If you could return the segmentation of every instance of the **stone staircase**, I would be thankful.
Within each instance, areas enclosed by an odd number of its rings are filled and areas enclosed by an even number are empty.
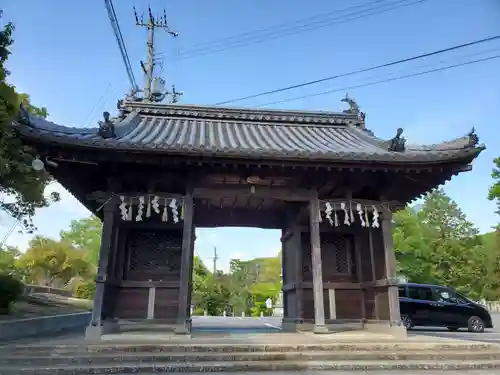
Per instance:
[[[193,344],[185,343],[147,344],[103,343],[91,345],[82,344],[58,345],[8,345],[0,348],[0,375],[36,374],[41,375],[112,374],[146,374],[166,372],[224,372],[289,371],[313,371],[330,370],[359,372],[381,370],[393,370],[396,375],[404,371],[427,370],[445,370],[500,369],[500,346],[495,344],[472,343],[468,342],[438,343],[412,342],[400,342],[375,343],[297,344],[255,344],[227,343]]]

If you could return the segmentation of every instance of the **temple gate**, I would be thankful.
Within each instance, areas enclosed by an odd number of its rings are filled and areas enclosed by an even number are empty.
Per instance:
[[[82,129],[63,127],[23,112],[14,125],[25,143],[36,150],[33,156],[43,161],[47,170],[83,204],[104,221],[92,322],[87,331],[88,338],[98,337],[106,331],[149,323],[161,324],[181,335],[191,331],[190,315],[193,254],[196,227],[247,226],[282,230],[284,329],[311,329],[318,333],[354,327],[405,334],[400,322],[395,260],[391,234],[392,212],[459,173],[470,169],[470,163],[484,149],[474,132],[450,142],[427,146],[407,146],[399,128],[392,140],[381,140],[365,127],[365,118],[356,105],[341,113],[240,109],[152,103],[135,100],[120,101],[118,118],[111,118],[107,112],[98,129]]]

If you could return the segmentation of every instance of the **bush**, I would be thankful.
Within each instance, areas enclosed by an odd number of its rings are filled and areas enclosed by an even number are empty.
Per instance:
[[[83,299],[93,299],[95,294],[96,288],[96,284],[95,280],[88,280],[86,281],[81,281],[76,285],[75,292],[75,297]]]
[[[23,293],[24,289],[24,284],[20,281],[14,277],[10,275],[0,275],[0,314],[9,314],[12,303],[16,302]]]

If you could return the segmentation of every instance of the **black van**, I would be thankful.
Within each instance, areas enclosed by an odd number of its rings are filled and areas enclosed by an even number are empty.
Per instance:
[[[434,285],[407,283],[399,286],[399,295],[401,318],[403,325],[408,329],[417,326],[441,326],[446,327],[451,331],[455,331],[461,328],[467,328],[471,332],[481,333],[486,328],[493,328],[491,316],[487,309],[481,305],[470,300],[460,294],[451,288]]]

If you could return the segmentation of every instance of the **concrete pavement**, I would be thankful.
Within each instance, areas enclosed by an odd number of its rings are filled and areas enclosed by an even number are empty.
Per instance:
[[[202,332],[228,332],[235,334],[277,332],[281,331],[281,318],[277,317],[266,317],[260,318],[244,317],[209,317],[198,316],[193,318],[193,331]],[[495,329],[488,329],[484,334],[476,334],[463,330],[456,332],[451,332],[442,328],[417,328],[409,332],[410,337],[435,337],[491,343],[500,343],[500,313],[494,313],[492,316]],[[72,332],[66,332],[56,335],[40,338],[29,338],[17,341],[19,343],[28,343],[39,342],[42,340],[46,343],[63,343],[83,338],[84,331],[74,331]]]

